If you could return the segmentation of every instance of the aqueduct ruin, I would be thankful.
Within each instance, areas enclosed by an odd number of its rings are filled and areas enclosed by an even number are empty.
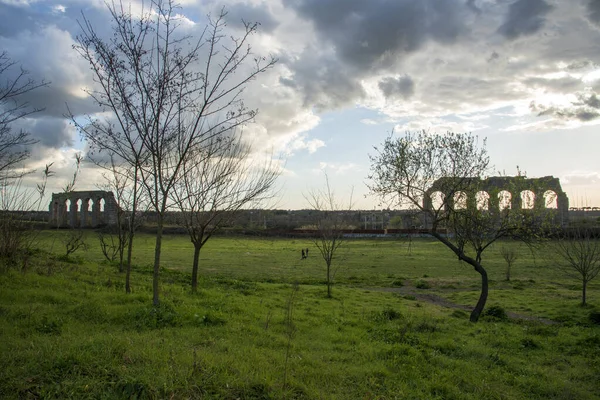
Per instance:
[[[104,225],[113,225],[117,223],[117,214],[119,207],[111,191],[77,191],[62,193],[53,193],[51,202],[49,206],[50,225],[57,227],[96,227]]]
[[[539,178],[527,178],[520,176],[514,177],[491,177],[486,179],[474,178],[461,178],[461,184],[457,184],[457,178],[441,178],[435,181],[425,194],[423,205],[425,209],[431,209],[435,207],[436,197],[442,196],[445,200],[440,203],[445,207],[454,207],[458,208],[471,207],[493,211],[507,208],[514,209],[550,209],[556,211],[556,221],[563,225],[568,222],[569,199],[562,189],[559,179],[552,176],[547,176]],[[470,187],[469,192],[458,191],[456,187]]]

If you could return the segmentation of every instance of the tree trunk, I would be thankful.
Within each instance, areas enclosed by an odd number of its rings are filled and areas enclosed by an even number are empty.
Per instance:
[[[159,272],[160,268],[161,248],[162,244],[163,224],[163,216],[159,214],[158,219],[155,249],[154,265],[153,274],[153,302],[154,306],[158,306],[160,302],[159,301]]]
[[[198,265],[199,267],[199,258],[201,247],[201,246],[194,243],[194,250],[192,276],[192,293],[196,293],[197,291]]]
[[[477,322],[485,306],[487,300],[488,294],[488,278],[487,273],[483,267],[479,264],[474,266],[475,270],[481,275],[481,293],[478,301],[470,316],[470,322]]]
[[[587,282],[584,278],[582,281],[583,286],[582,293],[582,306],[586,306],[586,296]]]
[[[332,298],[332,284],[330,274],[331,276],[331,271],[330,264],[327,264],[327,296],[328,298]]]
[[[130,277],[131,273],[132,251],[133,247],[133,233],[131,230],[129,233],[129,238],[127,254],[126,273],[126,278],[125,285],[126,293],[129,294],[131,293]]]
[[[133,193],[132,208],[131,215],[129,220],[128,233],[129,238],[128,239],[127,262],[126,269],[126,281],[125,285],[127,294],[131,293],[130,279],[131,271],[131,267],[133,244],[133,240],[135,229],[135,216],[137,209],[137,199],[138,189],[137,185],[138,179],[138,168],[136,163],[134,175],[134,184]]]
[[[510,281],[510,275],[511,267],[510,263],[507,264],[506,275],[506,281]]]

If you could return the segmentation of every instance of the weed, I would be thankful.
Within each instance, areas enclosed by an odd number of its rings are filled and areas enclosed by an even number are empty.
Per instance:
[[[132,316],[136,329],[140,330],[149,329],[158,329],[168,327],[174,327],[181,326],[181,321],[179,315],[169,303],[163,301],[157,306],[147,306],[139,308]]]
[[[591,323],[596,325],[600,325],[600,312],[598,311],[591,311],[588,318]]]
[[[430,289],[431,287],[431,285],[426,281],[422,280],[418,279],[420,280],[415,281],[415,287],[419,289]]]
[[[401,279],[395,279],[391,284],[392,287],[402,287],[403,285],[403,280]]]
[[[459,309],[455,310],[449,315],[455,318],[463,319],[468,317],[469,316],[465,311]]]
[[[385,307],[382,311],[375,314],[373,318],[374,321],[378,322],[391,321],[396,320],[402,318],[402,314],[399,312],[389,307]]]
[[[533,339],[531,338],[525,338],[520,341],[520,343],[521,347],[525,349],[536,349],[540,348],[540,344]]]
[[[62,330],[62,322],[54,320],[49,320],[45,315],[42,320],[34,327],[36,331],[42,334],[49,335],[60,335]]]
[[[508,320],[508,317],[504,309],[500,306],[497,305],[493,305],[489,307],[484,311],[483,315],[489,319],[493,320],[504,321]]]

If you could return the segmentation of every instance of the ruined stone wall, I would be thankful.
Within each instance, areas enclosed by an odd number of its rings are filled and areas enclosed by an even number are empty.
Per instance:
[[[49,222],[52,227],[66,227],[77,228],[96,227],[106,225],[113,225],[117,224],[117,215],[119,207],[112,192],[99,190],[97,191],[77,191],[62,193],[53,193],[51,201],[49,205]]]
[[[452,207],[457,188],[471,188],[469,193],[461,193],[466,199],[466,207],[476,207],[478,193],[483,192],[482,196],[487,197],[487,208],[491,211],[499,210],[503,196],[508,197],[510,209],[523,209],[526,201],[525,195],[532,195],[533,209],[540,210],[544,209],[550,211],[556,212],[556,221],[563,225],[568,224],[569,214],[569,201],[567,195],[562,189],[559,179],[552,176],[547,176],[539,178],[529,178],[518,176],[514,177],[491,177],[486,179],[472,178],[439,178],[424,195],[423,206],[427,209],[433,209],[433,201],[432,196],[439,191],[446,198],[445,207]],[[546,202],[549,194],[556,197],[556,208],[546,208]],[[456,183],[460,179],[461,183]]]

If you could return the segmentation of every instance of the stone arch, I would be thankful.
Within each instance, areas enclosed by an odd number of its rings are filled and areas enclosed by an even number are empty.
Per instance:
[[[468,205],[469,197],[467,193],[463,191],[458,191],[453,194],[452,200],[454,209],[466,209]]]
[[[441,191],[445,193],[453,193],[460,188],[465,191],[471,188],[489,193],[489,211],[508,209],[534,208],[538,210],[546,209],[553,212],[555,221],[564,226],[568,223],[569,200],[566,194],[562,189],[559,179],[552,176],[548,176],[537,178],[527,178],[523,176],[508,177],[507,176],[483,178],[462,178],[442,177],[435,181],[427,191],[424,197],[424,208],[428,209],[432,208],[430,196],[434,191]],[[549,191],[554,192],[556,196],[555,207],[546,207],[547,198],[546,194]],[[468,207],[477,207],[477,201],[469,192]],[[451,203],[452,197],[449,197],[447,203]],[[524,198],[520,195],[525,191]],[[447,205],[452,207],[452,203]]]
[[[112,192],[102,191],[76,191],[78,192],[58,193],[53,193],[51,202],[49,206],[50,218],[51,225],[62,227],[66,226],[75,227],[95,227],[106,224],[111,225],[115,224],[117,220],[117,214],[119,207]]]
[[[490,208],[490,194],[485,191],[481,190],[475,193],[475,200],[476,208],[479,210],[489,210]]]
[[[546,190],[543,195],[544,203],[544,208],[557,209],[558,207],[558,197],[556,192],[552,190]]]
[[[431,208],[437,210],[443,207],[446,197],[446,196],[443,192],[439,191],[433,191],[432,193],[428,194],[427,194],[430,207]]]
[[[524,209],[532,209],[535,207],[536,201],[536,197],[535,192],[529,189],[525,189],[520,192],[521,207],[519,208]]]
[[[506,209],[511,209],[513,204],[512,200],[513,196],[511,192],[507,190],[500,190],[498,194],[498,208],[500,211]]]

